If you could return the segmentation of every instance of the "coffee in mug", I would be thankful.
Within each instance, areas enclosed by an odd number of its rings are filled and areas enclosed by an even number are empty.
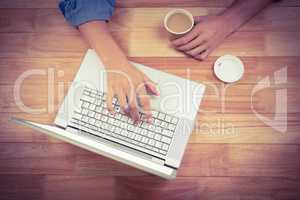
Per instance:
[[[164,21],[164,25],[167,31],[175,35],[181,35],[185,34],[190,31],[193,27],[194,23],[194,19],[192,15],[189,11],[182,9],[174,9],[176,10],[171,10],[165,17]]]

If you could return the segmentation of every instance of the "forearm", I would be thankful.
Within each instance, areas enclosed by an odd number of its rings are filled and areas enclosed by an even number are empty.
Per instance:
[[[270,0],[237,0],[233,2],[233,3],[228,9],[221,14],[222,18],[225,20],[230,23],[232,31],[236,30],[237,29],[249,20],[264,8],[268,5],[274,1]]]
[[[86,23],[79,26],[79,30],[83,36],[90,46],[90,47],[94,49],[101,59],[104,64],[106,68],[112,68],[116,69],[116,68],[120,69],[123,67],[128,65],[128,61],[126,56],[121,49],[117,44],[111,35],[108,29],[107,24],[105,21],[92,21],[87,23]]]

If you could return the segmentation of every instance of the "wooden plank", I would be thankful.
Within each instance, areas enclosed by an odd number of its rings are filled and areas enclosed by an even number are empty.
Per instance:
[[[0,178],[0,189],[1,199],[11,200],[20,199],[30,199],[32,200],[41,199],[43,195],[43,186],[45,182],[45,176],[43,175],[33,175],[29,174],[21,175],[2,175],[1,173]]]
[[[300,150],[298,145],[270,145],[246,144],[242,145],[236,144],[189,144],[187,148],[183,161],[178,173],[179,176],[187,176],[191,177],[200,176],[252,176],[299,178],[300,161],[296,159]],[[0,157],[0,174],[44,174],[75,175],[98,175],[104,176],[109,175],[116,176],[143,176],[145,173],[117,162],[98,155],[67,144],[24,143],[2,143]]]
[[[68,32],[73,33],[77,31],[65,22],[61,13],[56,9],[2,9],[0,13],[0,32],[5,33],[16,33],[56,32],[54,33]],[[241,28],[241,31],[288,31],[300,31],[298,24],[298,20],[300,16],[299,7],[275,7],[273,6],[266,9]],[[110,24],[112,31],[141,28],[149,28],[156,29],[161,26],[164,16],[171,8],[120,8],[115,11],[114,16]],[[197,7],[195,8],[186,8],[195,15],[214,15],[221,12],[223,8],[209,8]]]
[[[238,174],[241,176],[246,176],[285,177],[295,178],[299,176],[300,163],[299,159],[295,159],[299,153],[299,146],[295,145],[245,145],[226,145],[214,144],[216,145],[208,144],[193,144],[188,146],[181,167],[178,172],[178,176],[234,176]]]
[[[87,49],[87,45],[77,33],[75,34],[67,33],[58,35],[53,33],[41,33],[37,34],[29,33],[0,33],[0,40],[2,47],[0,50],[0,58],[23,58],[27,57],[52,58],[64,58],[68,57],[75,58],[80,57]],[[210,56],[220,56],[226,54],[232,54],[238,56],[250,57],[253,56],[259,57],[270,56],[300,56],[300,48],[297,44],[300,37],[300,32],[237,32],[223,42],[220,47],[215,50]],[[133,57],[185,57],[185,55],[177,51],[171,46],[170,42],[165,33],[159,34],[153,29],[137,29],[130,31],[123,31],[113,32],[114,36],[127,55]]]
[[[230,5],[234,0],[215,0],[211,1],[205,0],[154,0],[150,2],[146,0],[117,0],[116,3],[117,7],[192,7],[196,6],[207,7],[226,7]],[[46,1],[40,0],[2,0],[0,3],[0,8],[57,8],[60,0],[50,0]],[[295,0],[285,0],[274,5],[276,6],[300,6],[299,1]]]
[[[27,182],[32,177],[28,175],[1,175],[1,181],[5,184],[1,184],[0,188],[1,193],[5,199],[18,199],[22,197],[33,199],[54,199],[63,200],[72,198],[73,200],[82,199],[82,195],[90,200],[99,199],[178,199],[201,199],[205,200],[216,199],[270,199],[274,198],[287,199],[296,199],[299,195],[299,181],[295,179],[260,177],[197,177],[193,178],[189,177],[180,177],[173,181],[166,181],[157,177],[149,176],[116,177],[100,176],[77,176],[55,175],[47,175],[45,179],[39,175],[32,176],[33,180],[29,186]]]
[[[48,200],[54,199],[61,200],[66,200],[73,199],[71,200],[87,199],[91,200],[102,199],[114,199],[115,193],[115,181],[114,183],[115,178],[110,176],[95,176],[97,175],[89,176],[76,176],[54,175],[47,175],[44,183],[43,194],[43,199]]]
[[[255,178],[251,177],[208,177],[192,178],[182,177],[178,178],[174,181],[167,181],[154,177],[117,177],[115,181],[116,188],[116,198],[128,199],[194,199],[209,200],[214,199],[219,200],[248,199],[254,199],[261,200],[278,198],[281,199],[297,199],[299,196],[299,181],[295,180],[278,178],[273,178],[259,177]]]
[[[189,7],[199,6],[204,7],[227,7],[232,4],[233,0],[215,0],[211,1],[205,0],[155,0],[150,2],[146,0],[117,0],[117,6],[120,7],[178,7],[182,6]],[[299,1],[295,0],[286,0],[279,3],[273,4],[276,6],[300,6]]]
[[[1,143],[0,164],[0,174],[7,174],[11,173],[18,174],[70,174],[75,171],[76,151],[82,150],[71,145],[67,145],[63,144],[59,145],[44,144],[34,143]]]
[[[40,75],[29,75],[25,77],[24,84],[48,84],[47,76],[53,73],[54,79],[54,83],[57,84],[61,82],[68,83],[72,81],[79,67],[84,54],[84,51],[79,57],[75,58],[4,58],[0,60],[0,84],[5,85],[14,85],[17,79],[18,79],[30,72],[40,73]],[[214,75],[212,69],[213,64],[217,58],[213,57],[201,62],[190,58],[171,58],[149,57],[130,57],[129,60],[143,64],[159,70],[174,74],[181,77],[202,83],[206,83],[208,86],[213,87],[213,84],[219,85],[221,83]],[[300,61],[299,57],[240,57],[245,66],[245,73],[243,78],[237,83],[242,84],[256,84],[265,77],[270,76],[271,79],[274,79],[274,73],[287,67],[287,83],[283,85],[291,86],[299,84],[300,78],[300,71],[299,69]]]

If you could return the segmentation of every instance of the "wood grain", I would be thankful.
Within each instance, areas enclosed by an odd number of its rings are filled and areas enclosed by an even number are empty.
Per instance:
[[[116,0],[116,7],[185,7],[183,6],[190,7],[198,6],[205,7],[226,7],[230,5],[234,0],[215,0],[211,1],[205,0],[154,0],[150,2],[146,0]],[[61,0],[50,0],[46,1],[40,0],[12,0],[14,1],[6,0],[2,0],[0,3],[0,8],[57,8],[58,4]],[[298,0],[286,0],[279,3],[274,4],[277,6],[298,6],[300,5]]]
[[[184,176],[194,177],[201,176],[249,176],[282,177],[299,179],[300,160],[290,159],[290,157],[296,158],[300,150],[298,145],[270,145],[246,144],[242,145],[238,144],[189,144],[186,151],[181,167],[178,172],[179,177]],[[143,176],[147,174],[136,169],[81,149],[68,144],[58,143],[49,144],[48,143],[33,143],[2,143],[0,149],[1,149],[0,158],[0,174],[23,174],[80,175],[123,176]]]

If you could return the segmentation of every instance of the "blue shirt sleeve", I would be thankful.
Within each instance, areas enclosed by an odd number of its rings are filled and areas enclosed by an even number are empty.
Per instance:
[[[62,13],[68,22],[74,26],[78,26],[89,21],[96,20],[101,20],[106,21],[110,19],[113,13],[115,5],[115,0],[64,0],[59,3],[59,7]]]

